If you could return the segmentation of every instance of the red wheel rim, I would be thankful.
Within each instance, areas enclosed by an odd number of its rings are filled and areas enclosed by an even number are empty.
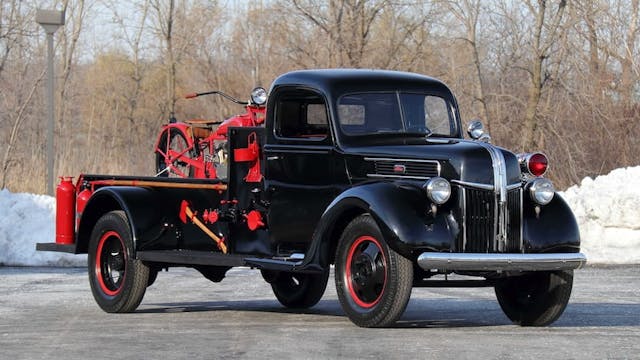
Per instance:
[[[380,302],[386,288],[387,276],[386,272],[387,264],[386,258],[380,242],[372,236],[361,236],[355,240],[349,249],[346,261],[345,281],[350,295],[354,302],[359,306],[363,308],[371,308]]]
[[[121,290],[124,283],[126,272],[126,253],[123,241],[118,233],[114,231],[108,231],[100,238],[96,252],[95,267],[95,275],[101,290],[108,296],[116,296]]]

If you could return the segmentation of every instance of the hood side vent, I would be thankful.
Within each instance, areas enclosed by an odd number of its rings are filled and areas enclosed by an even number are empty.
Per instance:
[[[366,174],[370,177],[377,177],[400,178],[425,180],[440,175],[440,162],[433,160],[396,159],[388,159],[366,158],[364,159],[368,161],[373,161],[374,165],[374,174]]]

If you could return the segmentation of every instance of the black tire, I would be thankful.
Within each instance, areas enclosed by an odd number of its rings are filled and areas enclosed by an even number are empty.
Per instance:
[[[193,168],[185,162],[174,160],[173,165],[177,171],[173,168],[167,169],[167,166],[165,158],[169,149],[179,152],[183,151],[188,147],[188,143],[185,134],[174,128],[172,128],[163,134],[156,150],[156,174],[160,177],[176,177],[180,178],[193,176]],[[192,151],[188,151],[183,154],[184,157],[193,158]]]
[[[198,271],[207,279],[213,282],[217,283],[222,281],[225,277],[227,271],[231,269],[231,267],[219,266],[195,266],[194,268]]]
[[[149,274],[147,283],[147,287],[148,287],[152,286],[155,282],[157,278],[158,274],[160,270],[157,268],[150,267],[149,270]]]
[[[386,327],[392,325],[404,312],[410,297],[413,281],[413,267],[412,262],[397,253],[387,245],[378,226],[371,216],[367,214],[356,218],[346,227],[339,241],[336,255],[335,280],[339,300],[343,309],[352,322],[361,327]]]
[[[139,260],[133,259],[134,249],[129,223],[123,211],[111,211],[100,218],[95,224],[89,241],[88,274],[93,295],[97,303],[107,313],[120,313],[133,312],[139,305],[144,295],[149,282],[149,267]]]
[[[567,306],[571,293],[573,281],[573,270],[565,271],[541,272],[534,272],[520,276],[506,278],[499,281],[495,288],[496,297],[506,316],[516,324],[524,326],[547,326],[559,318]]]
[[[263,276],[271,285],[273,292],[280,303],[287,308],[302,309],[311,307],[317,304],[323,296],[327,285],[329,274],[328,269],[319,274],[294,273],[284,272],[271,272],[263,271]]]

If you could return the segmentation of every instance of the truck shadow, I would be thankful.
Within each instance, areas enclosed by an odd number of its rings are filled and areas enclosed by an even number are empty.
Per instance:
[[[462,328],[466,327],[515,326],[503,313],[496,301],[487,300],[425,299],[412,299],[402,317],[393,327],[398,328]],[[209,312],[230,311],[243,313],[295,314],[305,316],[311,316],[335,320],[342,317],[345,323],[350,323],[336,299],[321,300],[316,306],[309,309],[288,309],[283,307],[275,300],[221,301],[147,304],[136,312],[154,314],[185,312]],[[570,303],[561,317],[549,327],[553,328],[584,327],[633,327],[640,326],[640,303]]]

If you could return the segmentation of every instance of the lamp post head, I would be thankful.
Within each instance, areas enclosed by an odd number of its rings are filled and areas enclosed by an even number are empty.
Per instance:
[[[47,34],[51,34],[55,33],[60,26],[65,24],[65,12],[63,11],[49,10],[37,9],[36,14],[36,22],[40,24],[45,30]]]

